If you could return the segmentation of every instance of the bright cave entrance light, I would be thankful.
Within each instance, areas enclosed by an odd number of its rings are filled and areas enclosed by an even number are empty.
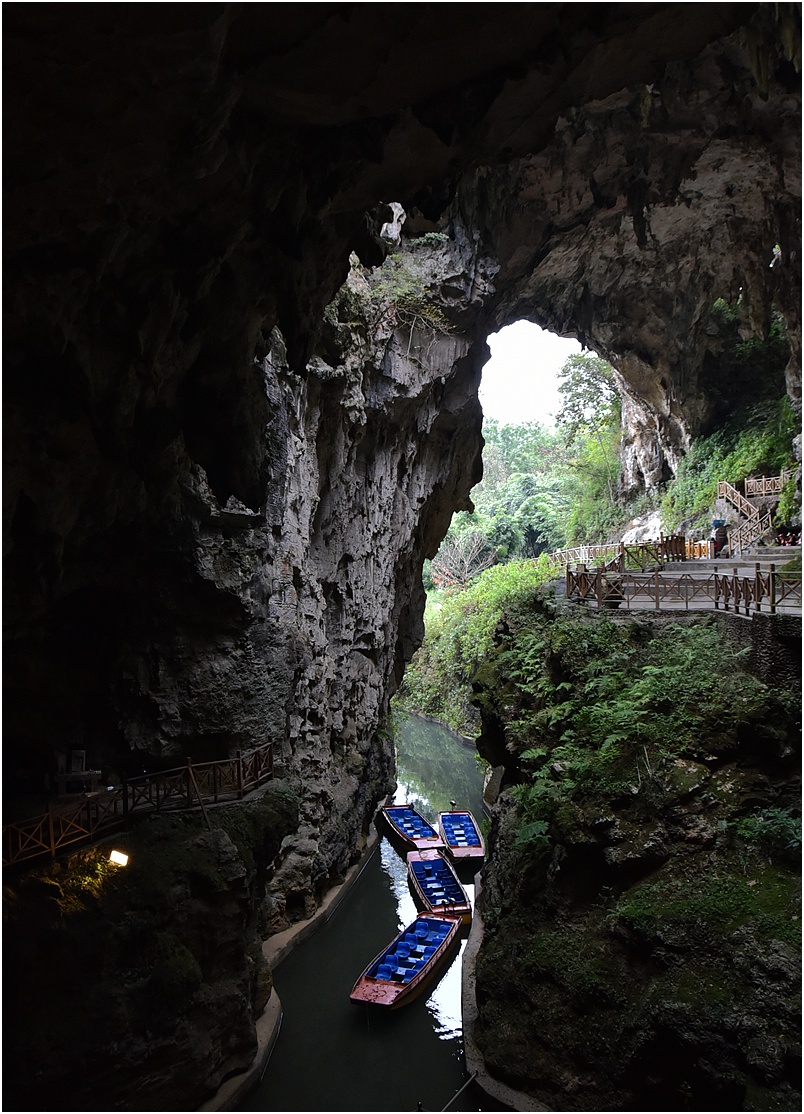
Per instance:
[[[485,417],[496,420],[500,425],[517,425],[534,421],[553,428],[555,415],[560,408],[557,375],[568,358],[584,352],[580,341],[560,337],[527,320],[520,320],[487,337],[492,356],[483,369],[479,397]]]

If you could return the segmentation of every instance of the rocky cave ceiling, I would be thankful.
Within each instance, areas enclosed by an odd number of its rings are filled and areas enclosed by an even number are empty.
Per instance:
[[[744,296],[747,329],[764,330],[773,303],[785,316],[791,341],[789,392],[800,397],[800,7],[795,4],[541,4],[161,4],[13,4],[4,6],[5,121],[4,514],[7,620],[21,718],[63,667],[65,642],[80,651],[117,590],[113,569],[129,570],[138,550],[149,557],[140,592],[170,593],[172,614],[188,577],[175,571],[175,539],[193,518],[182,497],[191,463],[202,465],[221,505],[231,496],[260,509],[276,498],[263,431],[276,417],[254,362],[269,351],[273,326],[282,329],[291,373],[302,381],[329,302],[346,276],[350,250],[370,265],[383,258],[376,231],[387,201],[401,201],[415,230],[448,226],[494,279],[471,317],[476,339],[520,316],[581,339],[614,361],[633,389],[634,425],[649,427],[672,466],[709,411],[703,361],[707,309],[715,297]],[[210,624],[236,623],[224,606]],[[782,266],[768,268],[777,243]],[[656,466],[636,460],[643,477]]]

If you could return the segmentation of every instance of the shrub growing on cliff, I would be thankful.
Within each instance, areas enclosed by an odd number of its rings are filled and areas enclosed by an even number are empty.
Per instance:
[[[790,719],[794,696],[775,691],[742,669],[743,654],[724,645],[715,626],[706,621],[687,625],[669,624],[653,631],[648,625],[562,615],[552,621],[544,617],[515,629],[484,680],[497,715],[505,721],[507,744],[519,753],[523,783],[514,791],[521,810],[523,829],[539,820],[566,825],[573,815],[564,806],[598,793],[640,800],[678,790],[698,767],[681,756],[727,755],[746,742],[764,738],[767,747]]]
[[[408,667],[396,700],[406,709],[435,716],[463,734],[472,734],[476,727],[477,715],[470,703],[470,680],[485,658],[492,652],[494,631],[504,614],[521,611],[531,604],[538,589],[554,575],[546,557],[533,561],[514,561],[487,569],[464,590],[445,597],[440,610],[429,619],[424,642]]]
[[[764,404],[736,416],[729,425],[710,436],[696,439],[680,464],[675,478],[668,486],[662,499],[662,510],[666,528],[675,529],[683,522],[691,522],[700,526],[707,525],[716,499],[718,481],[725,480],[736,486],[748,476],[777,475],[792,464],[792,441],[799,424],[786,396],[777,402]],[[793,513],[792,489],[785,497],[789,506],[785,513]]]

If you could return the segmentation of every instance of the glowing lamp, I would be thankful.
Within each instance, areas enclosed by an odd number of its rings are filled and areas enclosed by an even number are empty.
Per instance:
[[[127,865],[128,861],[128,855],[122,852],[115,850],[111,850],[109,857],[110,861],[121,866]]]

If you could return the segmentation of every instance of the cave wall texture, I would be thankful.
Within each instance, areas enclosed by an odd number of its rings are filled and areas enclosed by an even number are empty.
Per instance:
[[[302,797],[301,824],[278,860],[267,921],[275,929],[306,913],[359,852],[375,805],[393,782],[393,750],[382,731],[391,694],[421,635],[421,568],[480,475],[481,415],[476,396],[488,333],[522,316],[581,340],[614,362],[628,387],[627,485],[633,491],[666,477],[709,414],[706,314],[715,298],[743,296],[746,335],[767,329],[772,303],[785,315],[791,349],[787,390],[800,401],[800,15],[798,4],[543,4],[446,5],[320,4],[5,5],[5,231],[4,406],[5,708],[4,787],[7,801],[40,789],[57,749],[81,748],[110,775],[220,756],[274,739],[279,771]],[[438,230],[450,238],[429,260],[428,281],[450,326],[410,349],[411,331],[385,313],[368,323],[348,307],[371,271],[388,250],[378,233],[393,200],[405,206],[407,238]]]

